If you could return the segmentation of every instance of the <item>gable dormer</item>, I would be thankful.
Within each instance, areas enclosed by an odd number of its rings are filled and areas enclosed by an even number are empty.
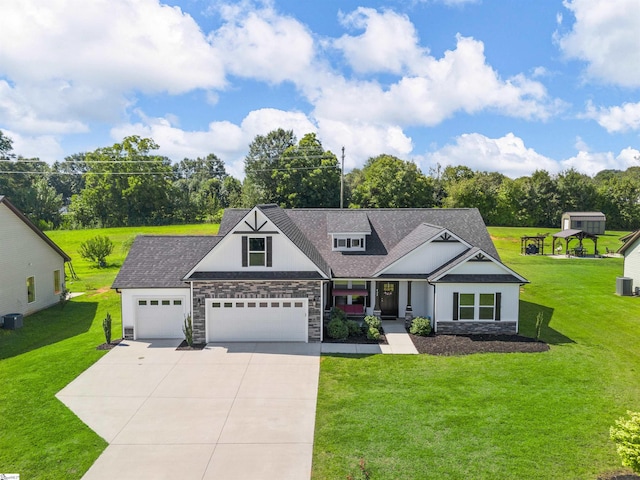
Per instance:
[[[329,212],[327,216],[327,232],[330,238],[332,251],[339,251],[348,252],[359,251],[366,251],[367,236],[371,235],[371,228],[367,214],[361,211],[347,210],[338,210],[340,211]]]

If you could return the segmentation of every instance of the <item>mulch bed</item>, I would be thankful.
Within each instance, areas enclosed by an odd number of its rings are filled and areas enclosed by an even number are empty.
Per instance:
[[[600,476],[599,475],[598,480],[636,480],[640,479],[640,476],[635,474],[628,471],[623,471],[619,472],[614,472]]]
[[[176,349],[176,350],[180,351],[185,350],[202,350],[207,345],[205,344],[194,344],[191,346],[189,346],[186,341],[187,340],[183,340],[180,344]]]
[[[426,337],[409,334],[418,352],[427,354],[444,356],[465,355],[476,353],[525,353],[544,352],[549,350],[548,344],[531,338],[517,335],[431,335]]]
[[[382,344],[387,345],[388,343],[385,336],[382,330],[379,340],[374,340],[367,338],[366,334],[362,334],[357,336],[350,336],[345,339],[334,339],[329,337],[325,328],[323,339],[323,343],[330,343],[353,344]]]
[[[110,350],[115,347],[124,340],[122,339],[115,339],[117,340],[113,340],[109,343],[105,343],[101,344],[96,347],[97,350]]]

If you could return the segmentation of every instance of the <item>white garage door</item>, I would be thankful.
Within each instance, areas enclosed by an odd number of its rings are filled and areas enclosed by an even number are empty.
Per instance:
[[[174,338],[180,338],[184,337],[182,328],[185,316],[185,301],[183,298],[167,297],[147,297],[136,299],[136,338],[143,339]]]
[[[307,299],[259,298],[261,299],[208,299],[206,304],[207,326],[207,336],[209,342],[233,341],[295,341],[306,342],[308,337],[307,332]]]

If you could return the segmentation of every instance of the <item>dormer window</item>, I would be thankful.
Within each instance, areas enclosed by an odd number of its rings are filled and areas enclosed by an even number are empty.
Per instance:
[[[356,236],[340,235],[333,235],[333,251],[365,251],[365,237],[360,235]]]

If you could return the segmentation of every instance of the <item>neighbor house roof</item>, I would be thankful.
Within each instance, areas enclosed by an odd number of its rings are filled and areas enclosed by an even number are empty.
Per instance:
[[[139,235],[135,240],[126,259],[113,283],[112,288],[176,288],[187,287],[183,279],[190,269],[200,260],[221,240],[221,236],[193,236]]]
[[[0,204],[3,204],[10,210],[32,230],[54,250],[63,258],[65,262],[70,262],[71,258],[47,236],[34,224],[18,209],[10,202],[6,196],[0,194]]]
[[[633,246],[640,237],[640,229],[635,231],[628,234],[621,238],[621,241],[623,241],[623,245],[618,249],[617,253],[624,254],[629,248]]]
[[[601,212],[566,212],[562,215],[570,216],[573,220],[592,220],[597,218],[599,220],[606,220],[605,214]]]

